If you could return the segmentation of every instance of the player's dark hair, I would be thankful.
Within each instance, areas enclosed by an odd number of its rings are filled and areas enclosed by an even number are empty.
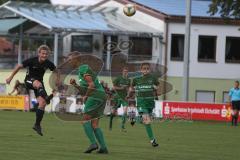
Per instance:
[[[235,83],[239,84],[239,82],[240,81],[236,80]]]
[[[150,67],[150,63],[145,62],[141,64],[140,68],[141,68],[146,65]]]

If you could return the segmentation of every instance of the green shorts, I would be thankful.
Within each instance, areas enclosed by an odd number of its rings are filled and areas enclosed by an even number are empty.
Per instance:
[[[138,113],[150,113],[148,114],[152,113],[153,110],[155,106],[155,103],[153,99],[137,99],[137,107]]]
[[[138,113],[143,114],[151,114],[153,110],[153,108],[147,108],[137,107]]]
[[[123,108],[124,107],[128,106],[128,102],[127,101],[120,98],[114,98],[114,104],[115,104],[113,108],[116,109],[120,108],[122,104]]]
[[[99,112],[96,114],[103,114],[104,108],[105,110],[106,101],[106,97],[97,98],[93,97],[88,97],[87,100],[84,105],[85,105],[83,111],[85,113],[92,112],[96,111],[94,112]]]

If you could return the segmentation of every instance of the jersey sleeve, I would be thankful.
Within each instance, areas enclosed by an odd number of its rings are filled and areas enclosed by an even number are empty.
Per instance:
[[[32,60],[33,62],[32,58],[28,59],[27,59],[22,62],[23,67],[25,68],[32,65]]]
[[[156,85],[159,85],[159,82],[157,77],[155,75],[153,79],[154,85],[158,86]]]
[[[131,79],[128,79],[128,87],[131,86]]]
[[[136,78],[134,78],[131,83],[131,85],[132,87],[136,86]]]
[[[113,85],[118,86],[119,84],[119,78],[118,77],[114,79],[113,84]]]
[[[52,71],[56,69],[56,66],[53,64],[55,63],[53,63],[50,61],[49,60],[48,68]]]

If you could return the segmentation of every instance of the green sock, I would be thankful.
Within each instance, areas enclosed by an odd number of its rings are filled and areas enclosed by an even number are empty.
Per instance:
[[[147,134],[150,140],[153,140],[154,139],[153,132],[151,126],[151,124],[145,124],[145,129],[146,127]]]
[[[105,141],[103,135],[103,134],[100,128],[96,128],[94,131],[96,137],[100,145],[101,149],[105,149],[106,147]]]
[[[84,130],[87,136],[90,141],[91,144],[96,144],[96,140],[95,140],[93,128],[92,129],[91,123],[89,120],[87,123],[86,121],[83,125]]]
[[[125,124],[127,115],[124,113],[122,117],[122,121],[121,128],[124,129],[125,128]]]
[[[110,119],[109,128],[112,129],[112,124],[114,116],[112,113],[110,116]]]

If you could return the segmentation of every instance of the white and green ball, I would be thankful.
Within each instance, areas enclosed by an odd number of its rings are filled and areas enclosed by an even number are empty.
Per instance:
[[[123,9],[123,11],[125,15],[131,17],[129,16],[133,16],[136,12],[136,6],[133,4],[126,4]]]

